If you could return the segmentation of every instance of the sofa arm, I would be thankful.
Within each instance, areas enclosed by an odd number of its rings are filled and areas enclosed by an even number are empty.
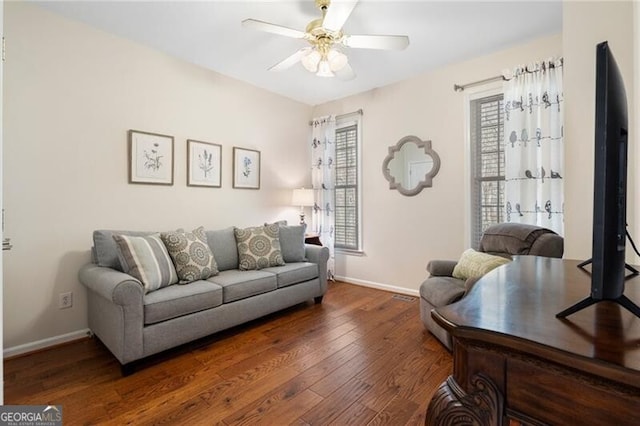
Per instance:
[[[144,291],[140,282],[131,276],[107,267],[101,267],[94,264],[83,265],[78,274],[79,280],[90,290],[88,296],[88,319],[89,327],[123,365],[143,357],[144,353],[143,331],[144,323],[143,297]]]
[[[308,260],[310,262],[318,264],[320,284],[323,290],[323,294],[326,290],[327,282],[327,265],[330,254],[328,248],[326,247],[308,244],[305,244],[305,256]]]
[[[444,276],[451,277],[454,269],[458,262],[449,260],[433,260],[428,263],[426,268],[429,273],[433,276]]]
[[[80,282],[93,292],[114,303],[120,305],[138,305],[142,306],[144,292],[142,283],[130,275],[107,267],[103,267],[92,264],[86,264],[79,270],[78,277]]]

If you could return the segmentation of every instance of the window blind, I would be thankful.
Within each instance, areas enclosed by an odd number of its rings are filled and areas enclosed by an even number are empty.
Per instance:
[[[477,248],[483,232],[489,226],[503,221],[504,213],[504,151],[503,94],[472,100],[470,104],[470,132],[472,167],[472,218],[471,231],[472,247]]]
[[[357,152],[358,130],[357,125],[336,129],[336,157],[335,170],[336,174],[335,189],[335,247],[353,250],[358,250],[359,237],[358,232],[358,213],[359,209],[358,200],[358,165]]]

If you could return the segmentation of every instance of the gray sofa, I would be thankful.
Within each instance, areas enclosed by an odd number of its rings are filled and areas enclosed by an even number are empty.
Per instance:
[[[564,250],[563,237],[548,229],[526,224],[510,223],[501,223],[488,227],[484,232],[479,245],[478,251],[507,258],[517,255],[528,255],[561,258]],[[454,268],[458,262],[451,260],[431,260],[426,267],[430,275],[420,286],[420,315],[425,328],[441,341],[448,349],[452,350],[452,339],[448,332],[433,320],[430,312],[434,309],[451,304],[461,299],[468,293],[479,278],[458,279],[453,277]]]
[[[132,371],[133,362],[168,349],[312,299],[319,304],[327,289],[327,264],[329,252],[326,247],[307,245],[296,239],[292,244],[301,244],[300,253],[304,252],[303,261],[289,262],[282,266],[270,267],[258,270],[242,271],[238,269],[238,252],[233,227],[206,232],[207,241],[218,264],[219,273],[205,280],[199,280],[185,285],[175,284],[146,293],[140,281],[122,271],[113,234],[138,236],[153,234],[149,232],[139,232],[100,230],[94,232],[93,261],[79,270],[79,280],[88,290],[88,317],[90,330],[105,344],[122,365],[124,375]],[[285,261],[292,242],[285,232],[281,232],[281,246]]]

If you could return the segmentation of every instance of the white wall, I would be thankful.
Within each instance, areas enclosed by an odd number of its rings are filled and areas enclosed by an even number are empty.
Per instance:
[[[640,199],[635,181],[640,173],[637,169],[640,151],[637,147],[640,134],[634,127],[639,121],[635,118],[634,69],[633,33],[634,21],[633,3],[629,1],[604,1],[600,2],[563,2],[563,40],[565,63],[564,73],[565,115],[565,220],[565,258],[586,259],[591,257],[592,226],[595,95],[595,47],[597,43],[607,40],[619,67],[625,84],[629,110],[630,133],[629,138],[628,220],[632,234],[640,241],[640,223],[633,223],[638,220],[634,201]],[[635,263],[631,248],[627,245],[628,260]]]
[[[640,114],[636,113],[640,111],[640,13],[640,3],[634,1],[633,40],[634,44],[633,53],[634,101],[634,105],[633,114],[629,125],[636,129],[640,129]],[[629,168],[631,174],[635,175],[634,190],[634,204],[629,206],[628,220],[631,225],[631,232],[637,241],[640,228],[640,208],[635,208],[635,200],[640,200],[640,170],[636,170],[640,157],[640,148],[636,147],[640,145],[640,131],[635,130],[635,138],[631,140],[635,148],[635,155],[630,161],[631,166]],[[640,263],[640,257],[632,257],[628,262],[636,265]]]
[[[465,235],[465,213],[467,195],[465,191],[465,160],[468,150],[465,140],[464,94],[454,92],[452,86],[499,75],[503,69],[545,58],[562,55],[562,38],[560,34],[543,38],[498,53],[445,67],[421,76],[316,107],[313,112],[314,116],[329,114],[342,114],[363,108],[363,237],[365,256],[336,255],[336,275],[353,282],[385,287],[414,294],[427,274],[424,268],[430,259],[457,259],[468,244]],[[440,155],[441,167],[430,188],[413,197],[406,197],[390,189],[382,174],[382,164],[389,147],[406,135],[415,135],[424,140],[431,140],[433,149]]]
[[[5,3],[5,31],[9,53],[4,76],[4,203],[6,210],[5,236],[12,238],[14,248],[4,256],[4,328],[6,349],[87,328],[85,291],[75,276],[81,265],[88,261],[92,230],[100,228],[160,230],[201,226],[212,229],[234,225],[247,226],[281,218],[297,222],[297,208],[289,207],[292,188],[309,185],[307,136],[311,107],[186,63],[141,46],[63,18],[22,2]],[[175,136],[175,183],[171,187],[127,184],[127,129],[156,132]],[[186,187],[186,142],[187,138],[222,144],[222,189]],[[233,145],[262,151],[262,190],[238,190],[231,187],[231,158]],[[74,307],[66,310],[57,309],[58,293],[74,291]]]

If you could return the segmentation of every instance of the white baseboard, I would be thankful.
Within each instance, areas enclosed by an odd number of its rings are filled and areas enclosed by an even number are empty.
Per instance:
[[[90,329],[84,329],[69,333],[48,338],[4,349],[3,352],[3,357],[5,358],[23,354],[35,351],[60,344],[83,338],[91,335]]]
[[[336,280],[341,281],[352,284],[373,288],[390,292],[408,295],[416,297],[419,297],[419,290],[414,290],[396,286],[364,280],[340,276],[335,276]]]

